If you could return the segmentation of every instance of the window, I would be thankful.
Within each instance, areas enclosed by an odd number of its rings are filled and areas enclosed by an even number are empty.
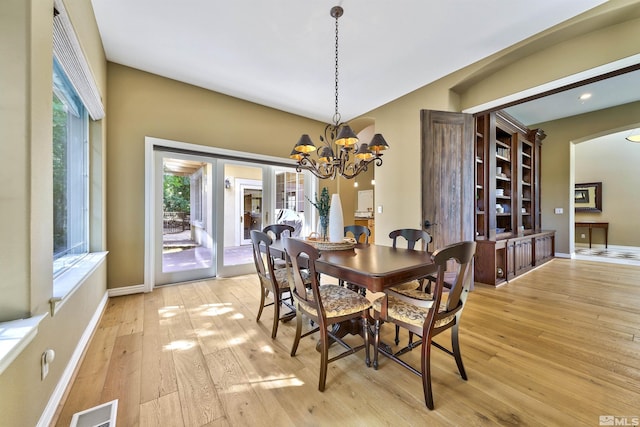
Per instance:
[[[276,173],[276,209],[287,209],[299,212],[304,212],[304,195],[304,175],[299,172],[280,171]]]
[[[55,277],[88,253],[88,122],[88,113],[57,60],[54,59],[53,70],[53,233],[53,269]]]

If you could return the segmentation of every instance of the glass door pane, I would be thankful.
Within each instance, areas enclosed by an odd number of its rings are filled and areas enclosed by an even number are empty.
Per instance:
[[[224,160],[219,160],[217,167],[219,180],[224,191],[219,196],[218,206],[223,205],[223,213],[218,220],[218,234],[225,237],[218,242],[218,252],[224,255],[218,262],[217,273],[222,276],[255,273],[250,237],[251,230],[262,230],[267,224],[282,223],[294,226],[294,236],[304,236],[309,234],[311,221],[309,210],[305,211],[305,206],[309,206],[304,194],[314,194],[310,187],[316,183],[304,173],[297,173],[294,168],[279,167]]]
[[[202,279],[215,276],[214,247],[215,236],[213,225],[214,208],[212,195],[213,164],[203,157],[156,152],[155,159],[155,237],[155,285]]]
[[[218,270],[221,275],[226,276],[249,273],[255,271],[251,245],[250,234],[251,230],[262,230],[265,220],[263,199],[265,192],[263,175],[268,166],[219,160],[219,168],[224,189],[221,199],[224,213],[220,219],[219,227],[220,233],[224,236],[218,245],[220,251],[223,255]]]
[[[275,183],[275,209],[273,213],[274,223],[280,223],[290,225],[296,228],[292,235],[295,237],[309,235],[309,231],[305,233],[307,222],[305,216],[305,177],[303,173],[296,172],[294,169],[274,169]]]

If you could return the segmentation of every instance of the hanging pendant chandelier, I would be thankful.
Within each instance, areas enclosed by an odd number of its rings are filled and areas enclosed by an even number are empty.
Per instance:
[[[347,123],[342,123],[338,107],[338,20],[343,14],[343,7],[335,6],[330,10],[330,15],[335,18],[335,113],[333,117],[333,122],[327,125],[324,132],[324,137],[320,135],[320,141],[324,144],[318,148],[314,145],[308,134],[303,134],[289,156],[297,161],[297,171],[308,170],[321,179],[333,179],[337,176],[341,176],[347,179],[351,179],[357,176],[360,172],[367,171],[369,165],[373,163],[377,166],[382,166],[382,152],[389,147],[382,134],[375,134],[369,143],[360,143],[356,135]],[[312,152],[316,152],[315,159],[311,157]]]

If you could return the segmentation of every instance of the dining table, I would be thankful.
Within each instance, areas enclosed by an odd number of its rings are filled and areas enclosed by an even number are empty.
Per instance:
[[[424,277],[437,271],[437,266],[433,263],[430,252],[381,245],[358,243],[353,248],[337,250],[320,250],[320,257],[316,262],[316,271],[343,281],[366,289],[371,292],[382,292],[387,288]],[[284,240],[280,239],[273,242],[270,249],[274,255],[285,259]]]
[[[437,267],[431,258],[431,253],[426,251],[405,249],[382,245],[358,243],[353,248],[337,250],[320,250],[320,258],[316,260],[315,266],[317,272],[343,281],[375,293],[383,291],[387,288],[422,278],[438,271]],[[337,336],[341,337],[348,334],[361,335],[365,333],[359,323],[354,321],[340,323],[333,333]],[[283,239],[275,240],[270,247],[272,254],[283,259],[287,257]]]

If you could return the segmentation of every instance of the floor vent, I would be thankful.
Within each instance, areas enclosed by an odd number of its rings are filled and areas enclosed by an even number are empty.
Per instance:
[[[71,421],[70,427],[115,427],[116,425],[117,404],[118,400],[117,399],[103,404],[74,414]]]

